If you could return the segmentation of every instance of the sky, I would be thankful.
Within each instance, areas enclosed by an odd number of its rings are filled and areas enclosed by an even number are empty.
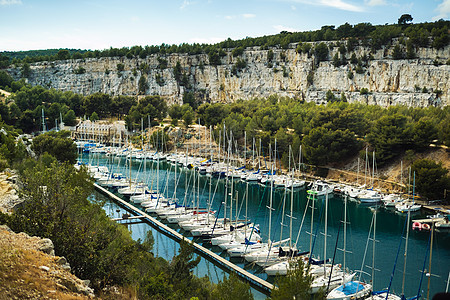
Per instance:
[[[411,14],[414,23],[435,21],[439,19],[448,20],[450,15],[450,0],[0,0],[0,51],[13,51],[62,48],[101,50],[112,47],[124,47],[167,44],[196,43],[217,43],[228,38],[238,39],[276,34],[282,31],[306,31],[319,29],[324,25],[333,25],[337,27],[347,22],[353,25],[362,22],[369,22],[374,25],[395,23],[402,14]]]

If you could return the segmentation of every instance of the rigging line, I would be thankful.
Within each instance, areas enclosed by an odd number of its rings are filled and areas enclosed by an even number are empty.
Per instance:
[[[309,203],[311,198],[309,197],[307,197],[307,201],[305,209],[303,215],[299,230],[297,236],[296,243],[295,241],[294,247],[297,248],[297,244],[298,242],[300,237],[300,233],[301,233],[305,218],[306,216],[308,206],[309,208]]]
[[[342,222],[339,222],[338,230],[337,235],[335,246],[335,247],[332,260],[330,273],[326,290],[326,294],[328,294],[329,289],[333,272],[334,265],[335,261],[335,258],[337,250],[338,244],[341,228]],[[344,219],[345,210],[343,208],[343,211],[341,219]],[[324,265],[326,262],[326,256],[324,259]],[[345,270],[343,270],[344,274],[344,279],[345,277]]]
[[[408,223],[408,218],[405,218],[404,227],[403,225],[402,233],[399,240],[399,243],[396,256],[394,263],[393,269],[391,274],[389,284],[387,290],[386,296],[386,300],[388,299],[388,295],[389,295],[393,280],[395,273],[396,267],[398,260],[399,254],[403,239],[403,235],[405,234],[406,227]]]
[[[424,270],[425,270],[427,259],[429,253],[431,241],[432,231],[430,231],[429,240],[428,238],[427,248],[424,259],[423,266],[421,274],[421,278],[419,283],[419,287],[418,289],[417,296],[414,298],[418,299],[421,297],[420,290],[421,292],[421,287],[423,280],[423,276],[425,272]],[[403,294],[402,297],[403,298],[404,298]],[[430,275],[431,277],[431,274]]]
[[[362,280],[361,279],[361,276],[363,272],[363,269],[365,265],[366,253],[367,255],[369,240],[370,240],[370,236],[372,232],[372,230],[374,223],[374,214],[373,214],[369,230],[367,239],[366,241],[366,245],[364,253],[362,262],[361,267],[359,271],[358,281]]]
[[[318,236],[319,226],[316,226],[316,232],[314,234],[314,238],[313,243],[311,249],[311,251],[309,255],[309,259],[308,262],[311,263],[312,257],[312,255],[314,248],[317,236]],[[324,206],[322,205],[320,210],[319,219],[318,217],[319,222],[321,221],[323,212],[324,210]],[[313,234],[312,231],[311,234]],[[327,259],[325,258],[324,258],[325,260]],[[324,262],[325,264],[325,261]]]

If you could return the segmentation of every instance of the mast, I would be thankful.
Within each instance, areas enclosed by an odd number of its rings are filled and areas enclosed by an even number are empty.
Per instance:
[[[360,166],[360,158],[358,155],[358,159],[357,172],[357,184],[359,187],[359,180]]]
[[[207,223],[209,226],[209,215],[211,208],[211,201],[212,183],[212,174],[209,175],[211,175],[209,179],[209,186],[208,203],[207,221]],[[212,164],[213,159],[212,148],[212,128],[210,124],[210,154],[211,166]]]
[[[324,236],[324,261],[323,265],[324,267],[324,276],[328,276],[326,274],[326,265],[327,247],[327,229],[328,203],[328,193],[325,193],[325,222],[324,227],[325,225]]]
[[[312,205],[311,210],[312,212],[311,217],[310,234],[310,240],[309,257],[310,257],[309,261],[311,261],[312,249],[313,232],[314,216],[315,202],[314,195],[313,193],[309,194],[312,195]]]
[[[375,207],[374,216],[374,226],[373,233],[372,256],[372,288],[373,288],[375,280],[375,254],[376,236],[376,231],[377,213],[377,207]]]
[[[430,300],[430,286],[432,273],[431,272],[432,253],[433,245],[434,230],[435,226],[435,222],[433,219],[432,221],[431,235],[430,246],[430,255],[429,260],[428,277],[427,296],[427,300]]]
[[[300,143],[299,152],[299,176],[301,176],[301,158],[302,150],[302,146]]]
[[[293,210],[294,192],[294,184],[293,169],[295,168],[292,168],[291,173],[291,193],[290,210],[291,208],[290,217],[290,227],[289,231],[290,243],[290,249],[292,249],[292,236],[293,218]],[[292,155],[292,151],[291,146],[289,146],[289,150]],[[290,167],[290,159],[289,161],[289,169]]]
[[[346,235],[347,217],[347,199],[348,195],[346,194],[344,198],[344,238],[343,255],[343,269],[342,269],[345,273],[346,261]]]
[[[258,169],[261,169],[261,152],[262,154],[261,147],[261,137],[259,140],[259,148],[258,163]]]
[[[44,110],[42,107],[41,113],[42,111],[42,123],[43,133],[47,132],[46,131],[45,120],[44,112]]]
[[[272,215],[272,210],[273,192],[273,180],[271,180],[270,196],[269,199],[269,227],[268,231],[269,236],[268,243],[271,248],[271,233]],[[272,167],[272,171],[270,176],[273,176],[273,164]]]
[[[246,131],[244,131],[244,167],[246,167]]]
[[[372,170],[372,177],[371,182],[372,188],[374,187],[375,171],[375,151],[373,151],[373,155]]]

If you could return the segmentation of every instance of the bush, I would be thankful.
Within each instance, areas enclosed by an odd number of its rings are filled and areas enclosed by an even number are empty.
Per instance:
[[[124,67],[125,67],[123,63],[118,63],[116,67],[117,67],[117,72],[119,73],[124,71]]]
[[[447,174],[448,174],[448,170],[442,166],[442,163],[437,163],[431,160],[427,159],[420,159],[415,161],[412,165],[412,170],[415,174],[416,188],[417,193],[431,200],[444,199],[445,190],[447,190],[447,201],[449,200],[450,178]]]
[[[365,95],[369,94],[369,90],[366,88],[361,88],[360,91],[360,95]]]
[[[78,68],[74,70],[74,74],[80,75],[78,74],[84,74],[86,71],[83,67],[79,66]]]

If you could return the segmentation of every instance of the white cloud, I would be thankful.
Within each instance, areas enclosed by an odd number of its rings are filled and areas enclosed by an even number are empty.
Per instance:
[[[308,0],[288,0],[286,1],[312,5],[325,6],[347,11],[358,12],[362,12],[366,10],[361,6],[358,6],[345,2],[342,0],[320,0],[316,1]]]
[[[431,19],[434,21],[441,19],[447,19],[450,14],[450,0],[443,0],[441,4],[439,4],[437,8],[434,10],[438,12],[438,15],[435,16]]]
[[[287,31],[288,32],[296,32],[300,30],[291,27],[287,27],[282,25],[274,25],[273,28],[277,30],[277,32]]]
[[[0,0],[0,5],[21,5],[22,3],[22,1],[20,0]]]
[[[224,19],[230,20],[235,18],[235,16],[228,15],[224,17],[226,18]]]
[[[296,6],[292,5],[291,4],[291,8],[290,6],[291,10],[295,11],[296,10]]]
[[[192,4],[193,3],[187,0],[184,0],[180,7],[181,10]]]
[[[242,14],[242,17],[246,19],[253,18],[257,17],[256,16],[255,14],[245,13],[246,14]]]
[[[366,0],[367,5],[372,6],[380,6],[385,5],[387,4],[385,0],[368,0],[368,1]]]
[[[129,19],[134,23],[136,23],[140,21],[140,17],[136,16],[133,16]]]
[[[342,10],[357,12],[361,12],[365,10],[361,7],[347,3],[341,0],[320,0],[320,2],[322,5],[336,8]]]

